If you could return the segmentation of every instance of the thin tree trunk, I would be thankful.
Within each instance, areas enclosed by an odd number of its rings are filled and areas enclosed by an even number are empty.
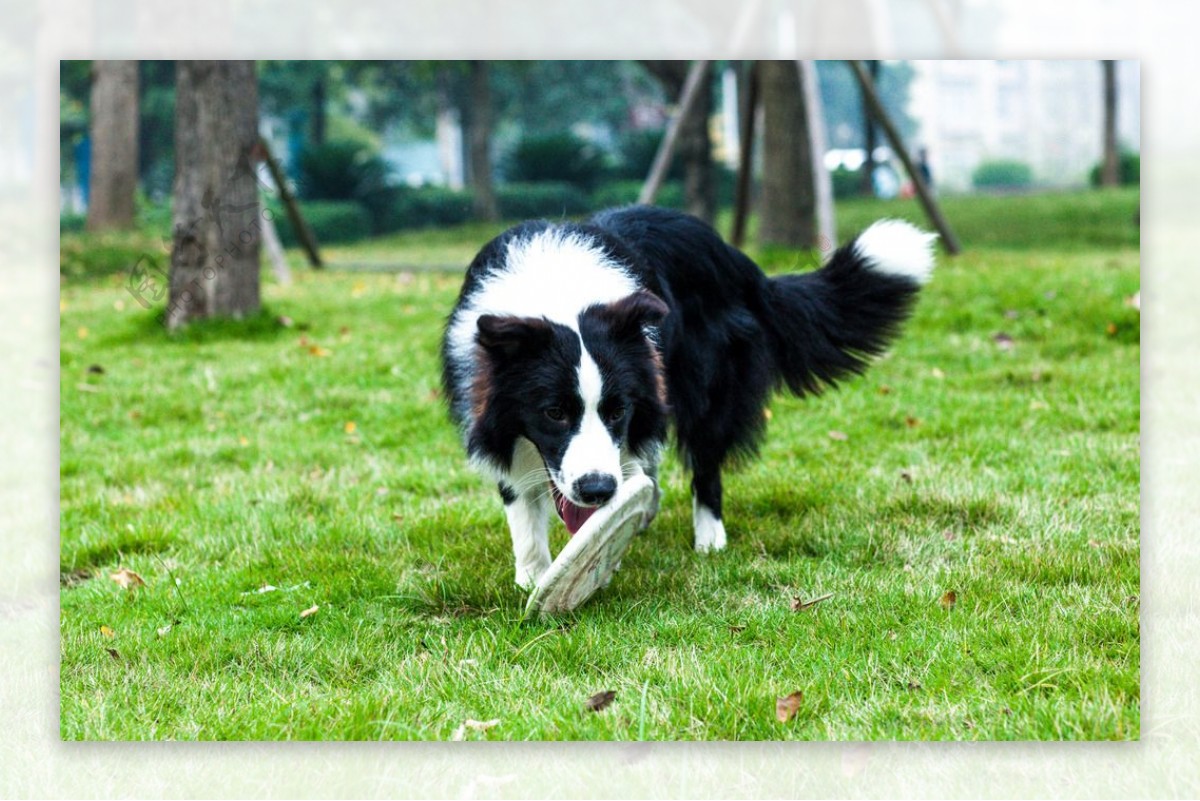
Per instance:
[[[499,219],[499,210],[493,184],[490,145],[492,130],[492,105],[488,64],[484,61],[470,61],[470,123],[469,139],[471,184],[473,191],[473,212],[477,220],[494,221]]]
[[[1105,60],[1101,62],[1103,69],[1104,99],[1103,161],[1101,173],[1101,186],[1117,186],[1120,182],[1116,128],[1117,106],[1116,61]]]
[[[684,185],[685,207],[688,212],[710,223],[714,220],[716,207],[714,171],[711,156],[712,146],[708,128],[708,120],[712,113],[711,66],[707,66],[701,80],[699,91],[688,114],[680,119],[676,151],[684,166]],[[690,66],[688,61],[642,61],[643,66],[660,82],[671,97],[680,98]]]
[[[764,113],[762,193],[759,238],[761,244],[805,248],[817,247],[814,180],[808,124],[799,72],[795,61],[762,61],[759,66]]]
[[[138,172],[138,65],[136,61],[98,61],[94,62],[90,104],[92,149],[87,229],[95,231],[133,228],[134,202]]]
[[[312,122],[311,126],[312,144],[321,146],[326,140],[327,119],[326,108],[326,88],[325,79],[323,75],[316,77],[312,90]]]
[[[257,85],[254,61],[180,61],[177,65],[176,120],[176,173],[174,189],[174,240],[171,258],[170,297],[165,317],[166,327],[174,329],[192,320],[214,316],[243,317],[259,310],[261,220],[252,158],[257,139]]]
[[[874,192],[873,176],[875,167],[874,154],[876,147],[876,131],[866,98],[862,97],[862,103],[865,149],[865,159],[861,172],[860,192],[866,196],[873,196]],[[879,60],[872,60],[867,62],[873,82],[878,86]]]

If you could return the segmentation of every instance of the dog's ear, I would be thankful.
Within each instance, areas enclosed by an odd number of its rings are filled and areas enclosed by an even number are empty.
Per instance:
[[[609,330],[616,338],[640,338],[645,326],[659,325],[669,312],[669,307],[654,293],[642,290],[609,304],[594,307],[594,314]]]
[[[530,355],[541,351],[552,341],[553,333],[549,322],[543,318],[490,315],[483,315],[478,319],[476,341],[490,354],[507,358],[512,358],[518,355]]]

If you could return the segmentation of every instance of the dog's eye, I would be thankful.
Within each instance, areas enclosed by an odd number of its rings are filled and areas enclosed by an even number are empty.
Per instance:
[[[626,415],[626,408],[622,406],[610,409],[605,416],[607,422],[612,423],[619,422]]]
[[[545,416],[552,421],[557,422],[563,422],[566,418],[565,411],[560,407],[552,406],[546,408],[544,411]]]

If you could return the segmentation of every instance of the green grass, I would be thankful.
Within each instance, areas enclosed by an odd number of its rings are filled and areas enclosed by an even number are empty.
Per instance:
[[[635,541],[611,587],[570,616],[522,622],[524,594],[514,587],[508,533],[494,489],[469,471],[436,391],[439,327],[458,290],[459,275],[434,271],[371,274],[297,272],[295,285],[264,287],[269,310],[247,323],[211,323],[168,337],[126,291],[122,275],[88,268],[92,239],[64,235],[64,259],[84,263],[63,285],[61,341],[61,735],[66,739],[445,739],[468,718],[501,722],[467,739],[1131,739],[1139,737],[1139,318],[1123,301],[1139,287],[1135,193],[1125,191],[1036,197],[947,199],[945,208],[969,250],[942,261],[904,338],[865,377],[819,399],[776,398],[763,455],[726,480],[730,549],[709,557],[692,553],[687,479],[672,459],[664,469],[664,510],[651,529]],[[347,261],[384,259],[414,268],[464,262],[492,228],[410,233],[340,252]],[[913,205],[859,202],[838,207],[847,231],[883,214],[913,216]],[[775,698],[802,690],[800,713],[787,724],[775,720]],[[129,593],[108,578],[119,565],[139,572],[148,586]],[[584,712],[583,701],[600,690],[616,690],[614,705],[599,713]],[[809,610],[792,612],[791,600],[833,595]],[[803,258],[775,251],[765,260],[780,268]],[[992,337],[1002,331],[1016,343],[1005,350]]]

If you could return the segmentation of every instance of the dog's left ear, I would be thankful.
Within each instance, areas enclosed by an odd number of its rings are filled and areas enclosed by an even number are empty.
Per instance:
[[[669,312],[669,307],[654,293],[642,290],[609,304],[593,307],[592,311],[599,322],[603,323],[616,338],[640,338],[645,326],[659,325]]]

